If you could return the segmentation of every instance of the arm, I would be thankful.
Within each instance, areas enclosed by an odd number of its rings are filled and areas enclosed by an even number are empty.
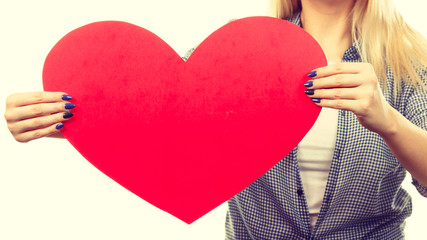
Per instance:
[[[394,155],[401,163],[422,186],[427,186],[427,132],[412,123],[396,110],[392,108],[390,113],[392,126],[390,128],[388,132],[379,133],[386,143]]]
[[[64,138],[60,131],[60,129],[65,126],[62,122],[67,120],[73,115],[68,111],[74,107],[74,104],[67,101],[71,99],[70,96],[60,92],[30,92],[28,93],[17,93],[9,96],[6,101],[6,110],[4,114],[9,130],[18,142],[26,142],[43,137],[48,137]]]
[[[384,140],[394,155],[419,183],[425,187],[427,186],[427,131],[413,124],[395,109],[387,103],[381,91],[374,71],[370,64],[362,63],[341,63],[317,69],[310,75],[313,76],[312,86],[308,88],[307,94],[319,106],[352,111],[357,116],[359,121],[363,126],[371,131],[378,133]]]

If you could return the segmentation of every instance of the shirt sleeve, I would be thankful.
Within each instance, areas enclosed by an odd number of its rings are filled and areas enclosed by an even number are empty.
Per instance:
[[[418,182],[415,178],[412,178],[412,183],[416,188],[418,191],[422,196],[427,198],[427,188],[425,187],[419,183]]]
[[[417,126],[427,131],[427,72],[423,70],[423,74],[420,76],[424,83],[425,88],[420,87],[417,89],[412,89],[411,94],[404,94],[403,97],[407,98],[407,102],[404,114],[407,119]],[[422,185],[414,178],[412,178],[412,183],[416,188],[421,195],[427,198],[427,187]],[[425,160],[427,161],[427,156]]]

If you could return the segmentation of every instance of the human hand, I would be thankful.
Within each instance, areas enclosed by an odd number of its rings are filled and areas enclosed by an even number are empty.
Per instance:
[[[17,142],[26,142],[43,137],[60,134],[60,129],[65,126],[62,122],[67,120],[74,115],[68,111],[76,106],[68,101],[72,97],[62,92],[29,92],[27,93],[16,93],[9,96],[6,100],[6,110],[4,114],[7,124],[9,130]]]
[[[393,130],[394,124],[392,111],[395,111],[387,102],[384,97],[379,86],[377,77],[371,64],[365,63],[339,63],[324,67],[315,69],[308,75],[314,79],[303,84],[308,88],[305,92],[318,106],[339,109],[348,110],[354,113],[362,125],[369,130],[377,133],[381,135],[387,134]]]

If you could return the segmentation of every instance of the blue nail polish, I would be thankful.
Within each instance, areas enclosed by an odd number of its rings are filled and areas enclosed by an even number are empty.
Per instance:
[[[70,112],[65,112],[63,115],[63,117],[64,119],[71,118],[74,114]]]
[[[313,71],[311,72],[306,76],[313,78],[311,77],[316,77],[317,75],[317,71]]]
[[[313,95],[314,94],[314,90],[312,89],[307,89],[309,90],[305,90],[304,93],[308,95]]]
[[[311,100],[315,103],[320,103],[321,101],[321,99],[317,98],[312,98]]]
[[[64,124],[61,123],[56,125],[56,129],[60,129],[64,127]]]
[[[63,96],[62,94],[62,100],[70,100],[73,98],[69,95],[64,94]]]
[[[71,103],[66,103],[65,105],[65,109],[73,109],[75,106],[75,104]]]
[[[311,81],[306,81],[308,82],[304,83],[304,86],[307,87],[312,87],[313,86],[313,82]]]

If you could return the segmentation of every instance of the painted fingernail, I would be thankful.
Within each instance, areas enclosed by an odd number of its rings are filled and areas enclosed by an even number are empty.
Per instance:
[[[75,106],[75,104],[71,103],[66,103],[65,105],[65,109],[73,109]]]
[[[313,95],[314,94],[314,90],[312,89],[307,89],[309,90],[305,90],[304,93],[308,95]]]
[[[308,82],[304,83],[304,86],[307,87],[312,87],[313,86],[313,82],[311,81],[306,81]]]
[[[321,101],[321,99],[317,98],[312,98],[311,100],[315,103],[320,103]]]
[[[316,77],[317,75],[317,71],[313,71],[311,72],[306,76],[311,77]]]
[[[71,118],[74,114],[70,112],[67,112],[63,114],[63,117],[64,119]]]
[[[70,100],[73,98],[69,95],[66,94],[62,95],[62,100]]]
[[[64,127],[64,124],[61,123],[56,125],[56,129],[60,129]]]

